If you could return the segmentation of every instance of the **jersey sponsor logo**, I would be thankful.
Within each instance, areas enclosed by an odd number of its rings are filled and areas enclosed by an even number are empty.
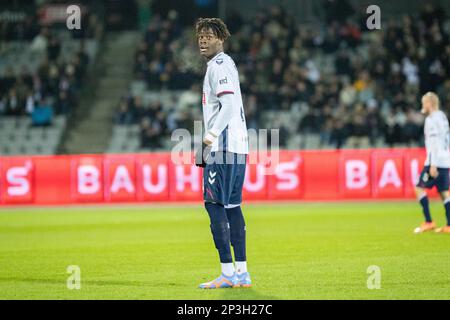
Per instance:
[[[223,63],[223,59],[217,59],[216,62],[219,66],[220,65]]]
[[[206,104],[206,96],[205,92],[203,92],[202,97],[202,105],[205,106]]]
[[[219,84],[221,85],[226,84],[228,83],[227,78],[226,76],[224,79],[219,80]]]

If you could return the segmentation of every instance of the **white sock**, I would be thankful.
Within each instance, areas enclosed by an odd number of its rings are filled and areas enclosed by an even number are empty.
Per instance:
[[[236,270],[238,274],[242,274],[247,272],[247,262],[245,261],[237,261],[235,262],[236,268]]]
[[[230,277],[235,273],[235,269],[233,263],[221,263],[222,272],[225,276]]]

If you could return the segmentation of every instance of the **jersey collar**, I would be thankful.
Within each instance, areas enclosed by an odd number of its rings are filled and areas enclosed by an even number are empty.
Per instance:
[[[225,53],[222,51],[220,51],[220,52],[216,54],[213,58],[209,60],[207,64],[208,66],[217,58],[221,55]]]

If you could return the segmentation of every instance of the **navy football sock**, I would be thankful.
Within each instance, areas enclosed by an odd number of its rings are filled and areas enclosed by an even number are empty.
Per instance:
[[[245,222],[240,205],[238,207],[227,209],[226,210],[227,215],[230,226],[230,237],[231,243],[234,249],[235,261],[239,261],[241,262],[246,261],[246,229]]]
[[[447,222],[447,226],[450,226],[450,199],[446,199],[446,202],[445,200],[444,205],[446,213]]]
[[[420,203],[422,207],[424,216],[425,216],[425,221],[428,222],[432,222],[432,220],[429,208],[429,201],[427,195],[425,195],[421,198],[420,199]]]
[[[210,226],[216,248],[219,253],[221,263],[232,263],[232,258],[230,244],[230,228],[224,206],[218,204],[206,202],[205,207],[209,215],[211,224]]]

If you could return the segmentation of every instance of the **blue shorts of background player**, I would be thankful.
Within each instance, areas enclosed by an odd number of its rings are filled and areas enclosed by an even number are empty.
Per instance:
[[[222,205],[226,208],[231,208],[234,206],[239,206],[242,201],[242,191],[244,182],[246,166],[246,155],[220,151],[218,152],[212,152],[203,173],[203,193],[205,202],[210,202]]]
[[[449,190],[449,168],[438,168],[438,176],[434,178],[429,175],[430,166],[425,166],[422,171],[417,186],[421,188],[430,189],[436,186],[436,187],[439,192],[443,192]]]

